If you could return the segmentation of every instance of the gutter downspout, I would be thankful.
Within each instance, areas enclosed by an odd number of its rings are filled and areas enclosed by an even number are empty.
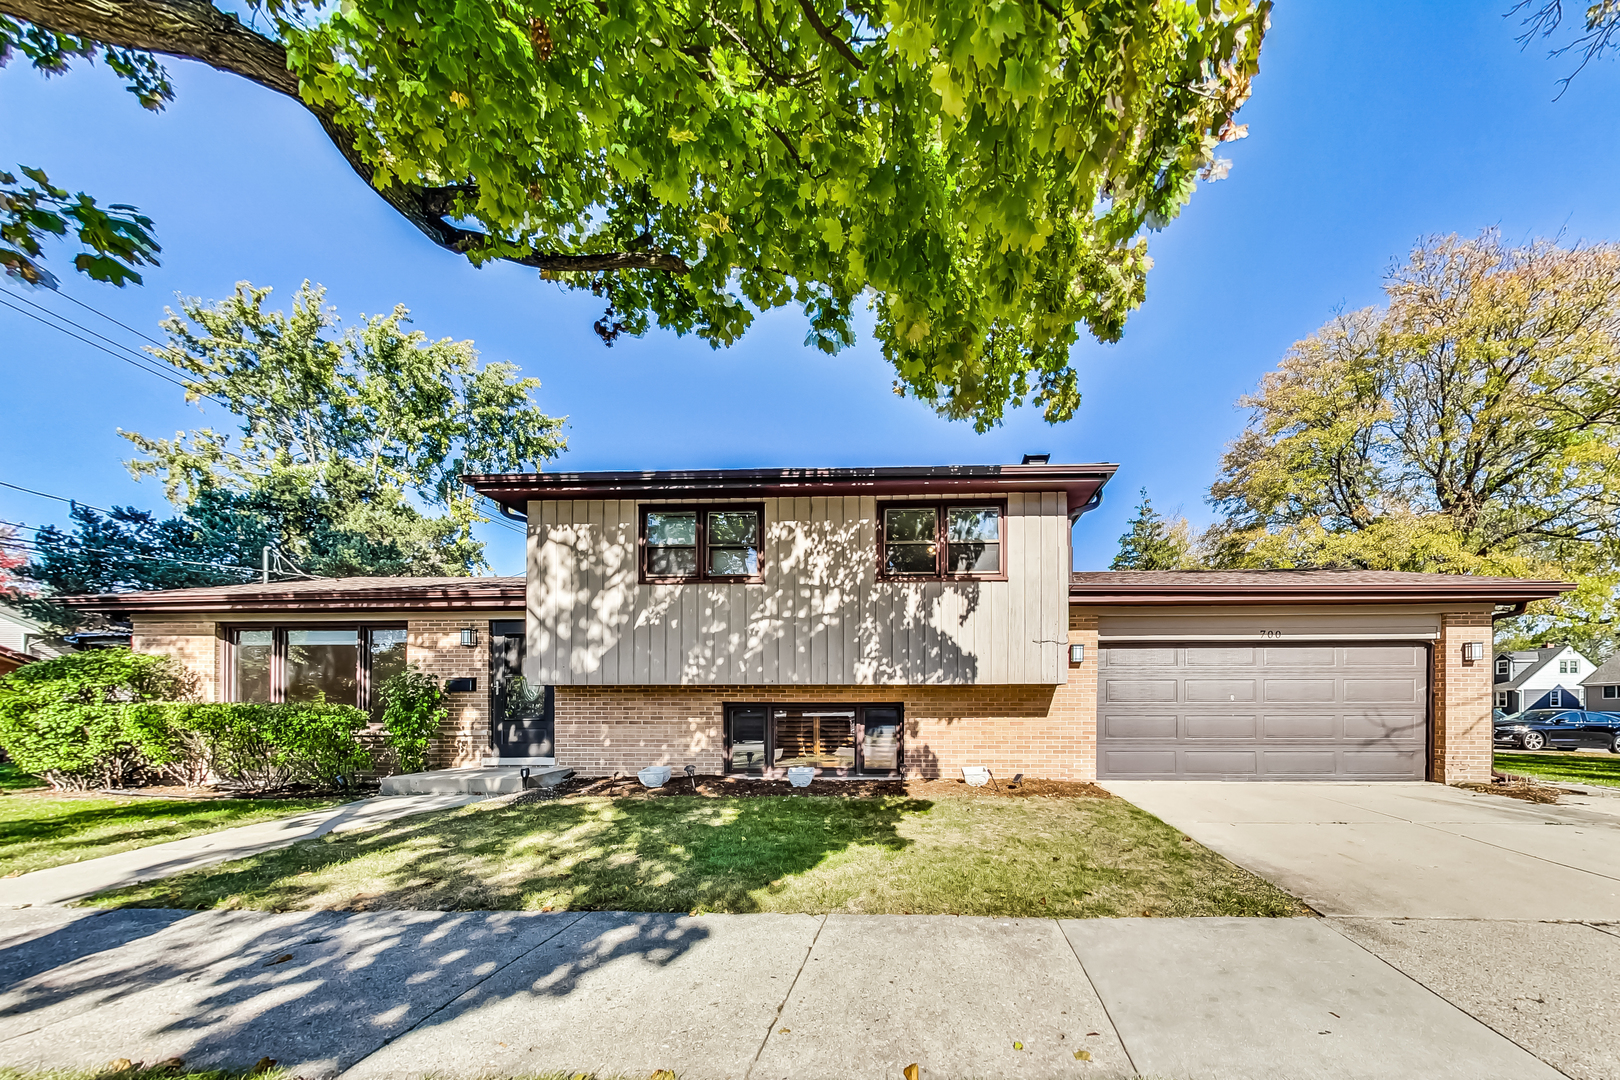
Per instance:
[[[495,502],[503,517],[527,524],[527,520],[526,513],[520,513],[513,510],[503,502]]]

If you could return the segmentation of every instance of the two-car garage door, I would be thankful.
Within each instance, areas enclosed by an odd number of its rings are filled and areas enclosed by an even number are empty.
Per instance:
[[[1102,778],[1248,780],[1422,780],[1426,775],[1428,714],[1428,646],[1415,643],[1150,643],[1104,644],[1100,650],[1098,674],[1098,774]]]

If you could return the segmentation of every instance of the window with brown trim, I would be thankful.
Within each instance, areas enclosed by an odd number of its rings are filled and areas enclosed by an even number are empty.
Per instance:
[[[321,700],[331,703],[355,705],[380,720],[379,688],[389,678],[405,668],[407,631],[403,625],[357,625],[306,624],[232,627],[227,632],[227,699],[242,702],[287,702]]]
[[[995,579],[1005,578],[1005,502],[994,499],[953,502],[892,502],[878,504],[879,577],[890,580]]]
[[[763,581],[763,547],[764,513],[762,504],[644,506],[639,509],[640,580],[644,583],[733,582],[756,583]]]

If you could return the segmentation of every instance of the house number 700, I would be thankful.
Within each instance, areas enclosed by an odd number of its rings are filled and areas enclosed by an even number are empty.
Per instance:
[[[1261,630],[1259,633],[1262,638],[1279,639],[1283,636],[1283,632],[1279,630]]]

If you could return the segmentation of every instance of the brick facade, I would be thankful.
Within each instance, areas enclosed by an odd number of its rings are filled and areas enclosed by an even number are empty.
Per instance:
[[[138,653],[163,655],[175,659],[198,680],[198,697],[204,701],[218,701],[223,680],[221,668],[223,651],[220,647],[218,624],[213,619],[194,616],[182,616],[173,618],[152,619],[136,618],[132,625],[131,650]]]
[[[1439,640],[1435,643],[1432,700],[1432,746],[1429,779],[1446,784],[1489,781],[1492,767],[1493,674],[1492,621],[1489,613],[1456,613],[1443,615]],[[1463,645],[1477,641],[1484,645],[1484,657],[1478,660],[1463,660]]]
[[[491,721],[489,688],[491,639],[488,620],[437,616],[413,617],[407,621],[407,661],[444,681],[452,678],[471,677],[477,679],[475,692],[446,695],[447,720],[428,749],[427,768],[434,769],[476,765],[489,750]],[[475,648],[459,644],[462,628],[475,628],[479,641]]]
[[[701,774],[718,774],[723,768],[723,706],[728,703],[833,704],[902,704],[905,718],[905,773],[931,777],[956,775],[963,765],[986,765],[999,777],[1018,773],[1057,779],[1092,779],[1095,768],[1095,679],[1088,694],[1078,684],[944,687],[882,686],[559,687],[556,692],[556,760],[586,775],[634,772],[651,764],[694,765]]]

